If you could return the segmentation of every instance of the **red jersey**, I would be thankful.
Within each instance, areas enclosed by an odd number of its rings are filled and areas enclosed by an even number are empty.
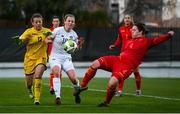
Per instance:
[[[52,48],[52,43],[49,43],[48,46],[48,54],[50,57],[50,55]],[[50,30],[52,31],[56,28],[53,27],[51,27]]]
[[[132,25],[128,26],[122,25],[124,26],[119,27],[118,32],[118,37],[114,44],[115,46],[115,47],[119,45],[121,42],[122,44],[121,51],[125,50],[124,49],[124,48],[126,41],[132,38],[131,33]]]
[[[103,69],[107,71],[111,71],[112,72],[112,76],[114,76],[119,80],[125,79],[129,77],[132,72],[137,68],[142,61],[149,48],[162,42],[170,38],[171,35],[169,34],[164,34],[166,35],[162,35],[158,38],[147,38],[143,37],[135,38],[127,40],[124,46],[124,50],[123,51],[120,55],[121,56],[104,56],[99,58],[98,60],[100,63],[100,69]]]
[[[166,35],[161,35],[161,36],[157,38],[158,37],[154,38],[147,38],[143,37],[135,38],[127,40],[124,46],[124,50],[120,55],[121,57],[126,59],[132,64],[134,68],[137,68],[138,66],[142,61],[149,48],[155,45],[157,45],[162,42],[169,39],[171,35],[169,34],[164,34]]]

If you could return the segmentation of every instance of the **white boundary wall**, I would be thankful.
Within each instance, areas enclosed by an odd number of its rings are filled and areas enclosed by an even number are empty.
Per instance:
[[[180,62],[172,61],[174,62],[143,62],[140,66],[140,72],[143,78],[144,77],[175,77],[180,78]],[[23,67],[23,63],[0,63],[0,77],[24,77]],[[92,62],[74,62],[74,65],[76,69],[77,75],[79,77],[83,77],[84,73],[86,72],[87,68],[91,63]],[[98,70],[97,74],[95,74],[99,77],[110,77],[112,73],[101,70]],[[50,70],[48,64],[48,69],[45,71],[44,76],[44,77],[48,77],[49,75]],[[67,77],[66,76],[66,75],[63,71],[63,76]]]

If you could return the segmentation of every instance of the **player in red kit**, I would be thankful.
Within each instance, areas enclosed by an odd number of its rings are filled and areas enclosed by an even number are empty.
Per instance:
[[[120,46],[120,42],[122,44],[121,51],[121,53],[124,49],[126,41],[132,38],[131,34],[131,30],[133,26],[133,20],[131,16],[127,14],[126,14],[124,18],[124,25],[120,26],[118,30],[118,37],[114,44],[109,46],[110,51],[111,50],[118,46],[119,44]],[[137,68],[134,72],[135,79],[136,85],[136,95],[139,96],[141,95],[141,76],[138,69],[140,68]],[[116,94],[116,96],[122,96],[123,94],[123,89],[124,81],[120,82],[118,86],[118,90]]]
[[[56,28],[60,26],[60,18],[59,20],[58,16],[53,16],[52,21],[52,26],[50,28],[51,32],[52,31]],[[49,79],[50,93],[53,95],[54,94],[53,83],[54,74],[51,72],[50,73]],[[50,56],[51,51],[52,47],[52,43],[49,43],[48,46],[48,55]],[[62,73],[60,73],[60,77],[62,81]]]
[[[52,31],[56,28],[60,26],[60,20],[57,16],[53,16],[52,21],[52,26],[50,28],[51,32]],[[52,43],[49,43],[48,48],[48,55],[50,55],[52,47]]]
[[[174,31],[170,31],[167,33],[158,37],[152,38],[147,38],[144,36],[146,32],[144,25],[140,23],[134,25],[131,32],[132,34],[132,39],[127,40],[124,46],[123,52],[121,52],[119,56],[105,56],[101,57],[93,62],[88,69],[83,78],[81,83],[81,87],[77,93],[78,94],[80,94],[82,91],[87,89],[87,85],[90,80],[95,76],[97,69],[101,69],[112,72],[111,78],[110,79],[108,83],[107,89],[106,96],[103,102],[98,105],[98,107],[107,107],[110,103],[112,99],[112,98],[115,94],[116,90],[116,88],[121,81],[127,79],[131,74],[131,73],[135,71],[136,69],[141,63],[148,50],[148,49],[165,41],[169,39],[173,34],[174,36]]]

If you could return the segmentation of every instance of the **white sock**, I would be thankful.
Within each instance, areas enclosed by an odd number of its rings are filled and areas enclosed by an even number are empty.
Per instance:
[[[54,88],[56,98],[59,97],[60,99],[61,92],[60,94],[61,90],[61,85],[60,78],[59,77],[55,77],[54,79],[53,77],[53,90]]]
[[[80,86],[79,81],[80,80],[77,80],[77,84],[73,84],[73,87],[76,92]]]

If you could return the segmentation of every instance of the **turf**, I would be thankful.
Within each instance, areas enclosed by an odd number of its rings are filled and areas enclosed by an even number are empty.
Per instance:
[[[60,113],[58,112],[67,113],[147,113],[145,112],[152,113],[176,113],[180,112],[180,78],[142,78],[142,96],[138,97],[134,95],[135,91],[135,85],[134,78],[130,78],[125,81],[124,88],[124,96],[120,97],[114,97],[109,107],[101,108],[95,106],[103,101],[105,95],[108,78],[94,78],[89,84],[89,90],[81,94],[82,100],[81,104],[77,105],[74,103],[73,90],[70,82],[68,78],[64,78],[62,84],[62,105],[58,106],[54,104],[54,96],[50,95],[49,90],[48,81],[47,77],[43,79],[43,84],[41,100],[41,105],[36,107],[33,103],[33,100],[29,99],[25,85],[25,79],[21,78],[0,78],[0,113],[41,113]]]

